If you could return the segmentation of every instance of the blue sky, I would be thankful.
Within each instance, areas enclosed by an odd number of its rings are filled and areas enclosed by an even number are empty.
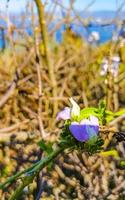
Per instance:
[[[92,7],[88,9],[90,10],[116,10],[119,6],[124,0],[95,0],[95,3],[91,6]],[[20,12],[25,9],[26,3],[32,0],[10,0],[9,6],[9,10],[13,12]],[[77,8],[75,9],[84,10],[85,7],[91,2],[93,1],[91,0],[76,0],[75,7]],[[6,8],[6,4],[7,0],[0,0],[0,11],[4,11]],[[69,0],[61,0],[59,1],[63,1],[65,5],[68,5]],[[52,1],[53,0],[48,0],[48,2]]]

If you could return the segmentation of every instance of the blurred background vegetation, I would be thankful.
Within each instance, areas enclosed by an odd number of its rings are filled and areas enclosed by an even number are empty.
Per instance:
[[[63,108],[69,105],[69,97],[73,97],[79,104],[82,108],[90,106],[98,106],[99,100],[106,99],[107,103],[107,108],[113,111],[117,111],[125,106],[125,48],[124,11],[124,1],[120,1],[116,9],[112,15],[105,11],[100,17],[90,11],[95,1],[90,2],[86,1],[86,7],[82,6],[81,0],[81,10],[76,9],[75,4],[77,1],[72,0],[66,5],[64,1],[55,0],[51,1],[34,0],[26,1],[26,7],[21,13],[15,13],[9,10],[9,5],[10,7],[14,0],[6,1],[5,10],[1,12],[0,17],[1,24],[0,29],[1,38],[0,65],[0,182],[3,182],[8,177],[16,172],[24,169],[37,161],[43,157],[43,153],[37,144],[43,138],[51,142],[58,140],[58,138],[62,124],[56,121],[56,114]],[[79,155],[77,151],[61,157],[54,163],[51,170],[44,169],[29,187],[26,187],[21,198],[26,200],[51,199],[61,200],[65,199],[70,200],[75,199],[79,200],[88,199],[93,200],[100,199],[125,199],[125,171],[117,166],[117,156],[125,158],[125,143],[121,142],[114,147],[118,150],[111,156],[105,156],[95,155],[90,157],[85,153]],[[101,75],[102,65],[103,59],[106,58],[110,63],[113,56],[119,56],[120,60],[119,64],[118,75],[114,77],[109,73]],[[9,199],[9,198],[21,180],[19,180],[10,187],[0,192],[0,200]],[[113,126],[124,132],[125,130],[125,121],[123,115]],[[3,4],[1,3],[1,9]]]

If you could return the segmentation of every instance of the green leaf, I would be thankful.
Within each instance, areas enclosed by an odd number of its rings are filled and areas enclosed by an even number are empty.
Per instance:
[[[104,151],[100,152],[100,155],[102,156],[109,157],[107,156],[112,156],[116,159],[120,158],[119,157],[118,151],[114,149],[106,151]]]
[[[107,123],[111,122],[114,118],[114,116],[112,115],[106,115],[106,121]]]
[[[102,150],[102,146],[104,143],[104,141],[99,137],[95,136],[93,137],[89,140],[86,142],[84,146],[88,153],[91,154],[98,152],[101,150]]]
[[[106,104],[104,100],[101,100],[99,103],[99,110],[103,112],[104,111],[106,110]]]
[[[41,140],[37,143],[38,145],[43,151],[47,153],[47,155],[50,155],[53,151],[53,147],[52,149],[53,143],[49,142],[45,142],[44,140]],[[47,165],[47,169],[50,171],[51,170],[53,165],[53,161],[52,161]]]
[[[48,171],[51,171],[52,170],[53,162],[52,160],[48,165],[47,167]]]
[[[120,163],[120,165],[125,167],[125,160],[122,160]]]
[[[100,101],[99,105],[98,112],[99,121],[101,125],[105,125],[106,123],[106,105],[104,101]]]
[[[124,108],[119,111],[114,113],[114,116],[117,117],[121,115],[125,114],[125,108]]]
[[[94,107],[87,107],[89,108],[85,108],[80,111],[80,116],[78,117],[78,121],[80,121],[85,118],[89,118],[90,116],[91,115],[98,116],[98,109]]]
[[[53,143],[49,142],[47,143],[43,140],[42,140],[37,143],[40,148],[48,154],[52,153],[53,149],[52,147]]]

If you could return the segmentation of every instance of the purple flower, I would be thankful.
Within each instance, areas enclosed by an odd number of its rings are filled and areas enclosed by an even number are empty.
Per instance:
[[[64,110],[63,110],[57,114],[57,115],[56,119],[59,120],[61,119],[66,120],[70,119],[70,117],[71,109],[69,107],[65,107]]]
[[[61,119],[66,120],[76,117],[80,115],[80,108],[77,103],[72,99],[74,98],[71,98],[69,99],[72,105],[72,107],[71,108],[67,107],[63,108],[65,109],[63,110],[57,114],[57,115],[56,119],[59,120]]]
[[[90,120],[86,119],[83,119],[80,123],[76,122],[72,122],[70,126],[69,125],[69,129],[72,134],[75,138],[77,140],[81,142],[84,142],[97,135],[99,131],[99,123],[98,118],[95,118],[97,117],[91,115],[90,118]]]

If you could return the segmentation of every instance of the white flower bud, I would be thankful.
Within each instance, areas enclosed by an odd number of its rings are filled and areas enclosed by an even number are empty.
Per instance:
[[[74,98],[71,98],[69,99],[72,105],[71,112],[71,116],[72,118],[80,115],[80,108],[78,104],[72,99]]]

